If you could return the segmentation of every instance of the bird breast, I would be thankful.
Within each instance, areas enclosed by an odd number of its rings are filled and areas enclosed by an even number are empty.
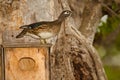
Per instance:
[[[41,39],[39,38],[46,39],[54,36],[56,35],[50,32],[41,32],[36,35],[31,33],[29,33],[25,34],[28,36],[32,36],[30,37],[37,39]]]
[[[49,38],[54,36],[54,34],[50,32],[42,32],[38,34],[40,37],[44,39]]]

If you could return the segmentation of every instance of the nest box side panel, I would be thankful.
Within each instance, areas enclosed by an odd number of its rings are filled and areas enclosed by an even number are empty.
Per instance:
[[[49,66],[48,57],[48,49],[43,47],[44,48],[5,48],[5,79],[8,80],[49,80],[49,71],[48,64]]]
[[[2,54],[2,47],[0,47],[0,80],[2,79],[1,75],[2,76],[1,74],[2,70],[1,65],[2,67],[2,62],[1,58]]]

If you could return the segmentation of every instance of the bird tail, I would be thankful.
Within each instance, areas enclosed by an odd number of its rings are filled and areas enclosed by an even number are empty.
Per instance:
[[[23,31],[16,36],[16,38],[20,38],[24,36],[27,32],[27,29],[24,29]]]

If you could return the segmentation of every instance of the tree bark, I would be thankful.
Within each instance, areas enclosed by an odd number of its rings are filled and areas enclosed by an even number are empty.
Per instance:
[[[102,15],[101,10],[102,12],[101,8],[101,4],[96,2],[89,2],[87,3],[86,3],[83,13],[82,18],[82,20],[83,18],[82,23],[79,29],[82,34],[89,40],[92,45],[94,38],[97,28],[97,27],[99,23],[99,21]]]
[[[100,19],[101,13],[101,5],[97,4],[93,1],[81,0],[20,0],[9,0],[11,1],[4,0],[6,1],[0,1],[0,28],[0,42],[2,45],[2,34],[6,29],[9,30],[19,30],[19,26],[26,24],[29,24],[34,22],[43,21],[50,21],[55,20],[62,11],[68,9],[68,10],[72,10],[73,13],[71,17],[66,20],[61,26],[61,30],[57,38],[56,43],[54,38],[53,38],[51,43],[53,42],[54,44],[51,49],[50,62],[50,70],[51,80],[107,80],[101,61],[97,53],[97,52],[92,45],[97,26]],[[37,40],[32,40],[35,41]]]
[[[51,80],[107,80],[103,67],[97,52],[92,45],[97,26],[99,22],[101,15],[101,6],[99,3],[95,4],[94,2],[88,3],[89,2],[85,3],[83,1],[83,6],[81,12],[78,8],[78,6],[73,5],[78,2],[67,4],[69,2],[61,0],[61,4],[63,5],[64,4],[63,8],[66,8],[67,5],[69,10],[70,9],[74,11],[73,14],[74,14],[71,19],[65,21],[65,22],[62,27],[61,34],[58,39],[54,47],[53,51],[51,55]],[[77,29],[79,25],[81,33],[76,29],[75,30],[75,26]],[[81,17],[79,14],[80,12],[82,16],[82,20],[80,17]],[[83,21],[79,23],[81,24],[78,24],[78,21]],[[76,10],[77,8],[78,12],[74,10]],[[78,20],[77,22],[75,21]],[[69,0],[71,1],[73,0]],[[66,6],[65,4],[66,2]],[[76,25],[77,23],[77,27]]]

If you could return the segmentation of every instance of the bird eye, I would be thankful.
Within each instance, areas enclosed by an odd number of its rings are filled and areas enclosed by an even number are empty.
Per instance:
[[[63,14],[69,14],[69,12],[67,11]]]

